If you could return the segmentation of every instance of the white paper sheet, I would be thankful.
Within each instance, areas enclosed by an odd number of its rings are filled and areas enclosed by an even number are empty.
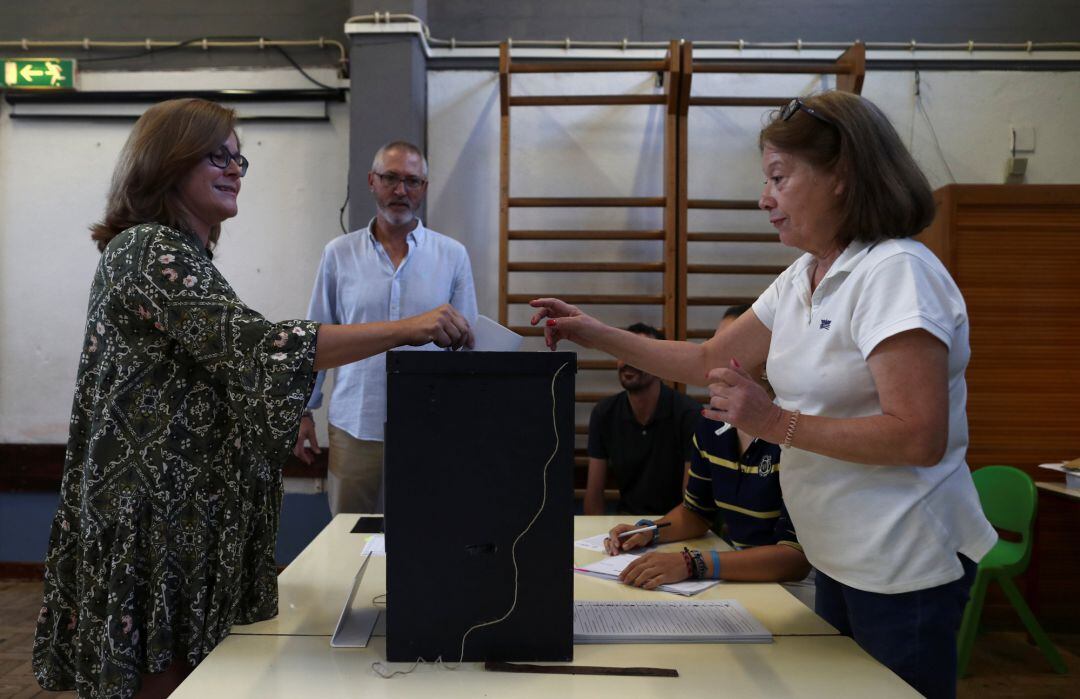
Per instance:
[[[605,552],[604,545],[603,543],[608,534],[602,533],[597,535],[576,541],[574,545],[579,548],[592,551]]]
[[[385,556],[385,538],[383,534],[372,534],[366,539],[362,553],[365,555]]]
[[[518,351],[523,341],[523,337],[485,316],[479,315],[472,328],[474,339],[474,351]]]
[[[583,539],[575,541],[574,545],[579,548],[587,550],[605,553],[604,544],[604,540],[608,537],[607,533],[602,533],[597,535]],[[634,550],[636,552],[643,553],[655,549],[655,546],[649,546]]]
[[[625,553],[615,556],[610,556],[585,566],[574,568],[576,572],[606,579],[616,580],[623,569],[636,559],[641,554]],[[678,583],[660,585],[656,589],[686,596],[695,595],[718,584],[717,580],[688,580]]]

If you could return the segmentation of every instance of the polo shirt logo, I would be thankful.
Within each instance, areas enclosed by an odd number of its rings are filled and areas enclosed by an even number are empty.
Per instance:
[[[824,330],[829,330],[831,325],[831,320],[825,319],[821,319],[819,329]]]
[[[774,469],[772,460],[772,456],[767,454],[763,457],[758,466],[758,475],[763,478],[769,476],[773,473]]]

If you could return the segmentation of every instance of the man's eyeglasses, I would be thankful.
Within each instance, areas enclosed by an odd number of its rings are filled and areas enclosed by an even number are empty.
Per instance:
[[[789,121],[799,110],[803,111],[824,123],[836,127],[833,122],[805,104],[800,98],[795,98],[780,110],[780,117],[784,122]]]
[[[218,150],[209,154],[208,157],[211,164],[223,170],[228,168],[230,162],[235,161],[241,170],[240,177],[245,176],[249,166],[249,162],[247,158],[239,153],[235,154],[229,152],[227,148],[223,147]]]
[[[383,185],[391,189],[396,188],[398,184],[404,183],[406,190],[411,191],[416,190],[422,187],[427,183],[426,179],[414,176],[402,176],[395,173],[383,173],[373,172],[380,179]]]

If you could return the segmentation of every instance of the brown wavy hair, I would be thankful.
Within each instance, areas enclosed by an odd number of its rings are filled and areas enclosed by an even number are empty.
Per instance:
[[[932,191],[925,176],[906,148],[889,120],[877,106],[863,97],[846,92],[830,91],[802,98],[802,102],[828,122],[799,110],[787,121],[782,120],[779,109],[773,112],[768,123],[759,134],[759,150],[767,145],[802,158],[816,168],[839,177],[845,186],[840,200],[840,242],[847,244],[854,240],[875,242],[890,238],[902,238],[916,235],[932,222],[935,210]]]
[[[154,222],[185,230],[190,229],[178,200],[178,184],[208,154],[217,149],[235,130],[237,116],[234,110],[213,102],[194,98],[184,98],[165,101],[152,106],[138,119],[121,152],[113,174],[103,220],[91,226],[92,238],[101,252],[118,233],[136,225]],[[220,235],[220,225],[211,227],[208,246],[213,249]]]

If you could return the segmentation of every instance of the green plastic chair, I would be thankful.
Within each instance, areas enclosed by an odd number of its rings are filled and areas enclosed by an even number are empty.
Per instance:
[[[1001,539],[979,563],[976,576],[962,620],[958,638],[958,676],[964,676],[976,636],[988,586],[991,581],[997,582],[1019,615],[1027,630],[1055,671],[1062,674],[1066,672],[1065,664],[1018,590],[1013,580],[1027,569],[1031,556],[1035,515],[1037,508],[1037,491],[1031,478],[1021,470],[1010,466],[989,466],[973,471],[972,476],[985,514],[990,522],[1000,530],[1017,533],[1021,540],[1014,542]]]

